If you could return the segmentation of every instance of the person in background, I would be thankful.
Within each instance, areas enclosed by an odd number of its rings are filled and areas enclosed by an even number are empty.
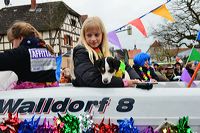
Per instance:
[[[182,65],[178,62],[177,61],[174,65],[174,74],[177,76],[181,76],[182,72]]]
[[[61,78],[60,83],[71,83],[71,78],[70,69],[68,68],[63,68],[61,71]]]
[[[156,63],[153,64],[153,69],[156,71],[158,71],[158,69],[160,65]]]
[[[196,80],[200,80],[200,70],[199,68],[195,79]],[[195,68],[195,70],[198,66],[198,65],[200,62],[196,61],[194,62]]]
[[[147,82],[155,82],[159,81],[159,79],[157,75],[155,74],[154,70],[150,65],[150,55],[146,53],[140,52],[142,53],[137,54],[134,58],[133,61],[134,59],[134,63],[133,67],[140,77],[141,79]]]
[[[200,69],[197,73],[197,75],[195,79],[196,80],[200,80]]]
[[[192,76],[193,75],[196,68],[196,66],[192,60],[190,63],[189,61],[186,65],[186,67],[185,67],[188,72],[191,78]]]
[[[140,81],[136,79],[130,80],[124,80],[121,78],[114,76],[112,78],[110,83],[108,84],[103,84],[101,74],[97,67],[94,66],[95,61],[104,57],[108,57],[111,56],[109,49],[107,35],[105,28],[103,23],[99,17],[88,17],[84,22],[82,26],[81,32],[78,45],[74,48],[73,53],[71,67],[72,84],[75,86],[84,87],[122,87],[135,86],[135,84],[140,82]],[[131,68],[130,71],[132,70]]]
[[[13,49],[4,51],[3,53],[0,53],[0,66],[0,71],[4,71],[9,70],[13,71],[17,74],[18,78],[18,80],[17,85],[14,87],[18,89],[21,88],[34,88],[41,87],[58,86],[58,83],[56,81],[55,71],[56,69],[56,59],[54,55],[54,52],[51,46],[46,44],[44,40],[42,40],[40,33],[30,24],[26,22],[21,21],[17,21],[8,29],[7,34],[8,39],[12,44]]]
[[[166,81],[170,81],[169,80],[166,76],[166,72],[167,72],[165,67],[160,65],[159,66],[158,68],[155,72],[159,79],[159,81],[164,81],[162,82]]]
[[[195,78],[195,80],[200,80],[200,69],[199,69]],[[198,65],[200,62],[196,61],[194,61],[195,69],[199,66]],[[194,71],[195,71],[195,70],[194,69]]]
[[[166,68],[166,76],[169,80],[170,81],[177,81],[180,79],[175,78],[176,76],[174,73],[174,67],[173,66],[169,64]]]

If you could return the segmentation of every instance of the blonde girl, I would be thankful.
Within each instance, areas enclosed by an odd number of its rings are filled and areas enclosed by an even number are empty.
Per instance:
[[[105,57],[111,56],[109,49],[107,35],[104,25],[100,18],[95,16],[96,17],[90,17],[85,20],[82,26],[81,32],[78,45],[74,47],[72,58],[72,68],[71,66],[72,74],[72,78],[73,78],[72,83],[74,86],[78,86],[99,87],[116,87],[133,86],[135,82],[139,82],[138,81],[132,80],[124,82],[121,78],[118,78],[114,76],[113,77],[110,84],[103,84],[101,80],[101,75],[99,71],[95,66],[94,68],[94,62],[99,59]]]

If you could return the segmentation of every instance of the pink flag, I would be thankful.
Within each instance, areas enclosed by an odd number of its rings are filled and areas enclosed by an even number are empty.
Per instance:
[[[187,70],[187,69],[184,68],[184,69],[181,76],[181,80],[188,84],[190,82],[191,78]],[[192,86],[193,87],[197,86],[196,85],[193,81]]]
[[[141,18],[136,18],[138,19],[133,20],[130,22],[128,23],[131,24],[137,28],[145,37],[147,37],[147,33],[146,32],[143,24],[141,20],[139,19]]]
[[[108,41],[110,42],[119,48],[122,49],[120,42],[117,36],[115,31],[110,31],[112,32],[109,32],[107,36],[108,36]]]

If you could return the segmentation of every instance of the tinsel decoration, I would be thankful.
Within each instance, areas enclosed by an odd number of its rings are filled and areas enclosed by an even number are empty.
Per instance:
[[[100,124],[95,124],[95,125],[94,129],[95,133],[118,133],[118,126],[112,123],[111,125],[110,122],[110,118],[108,124],[105,124],[104,122],[104,118],[103,118]]]
[[[5,133],[17,133],[18,131],[19,125],[21,121],[20,121],[18,117],[18,112],[13,118],[12,113],[8,113],[8,119],[3,118],[3,121],[4,122],[0,123],[0,133],[2,132]]]
[[[137,127],[135,126],[134,125],[134,121],[132,117],[130,119],[118,120],[117,121],[119,124],[119,133],[139,133],[139,131]]]
[[[179,119],[179,121],[177,125],[178,133],[192,133],[192,131],[190,127],[188,125],[188,121],[189,119],[187,115],[187,117],[183,116],[185,117]]]
[[[158,127],[159,128],[155,130],[158,131],[160,133],[178,133],[177,128],[175,125],[167,121],[166,120],[163,124]]]
[[[62,129],[62,132],[65,133],[79,133],[79,128],[80,130],[79,123],[80,125],[79,119],[75,116],[71,115],[68,113],[64,116],[62,117],[58,112],[58,116],[62,123],[63,121],[64,125]]]
[[[54,128],[53,125],[50,125],[49,121],[45,120],[47,119],[45,118],[42,125],[39,125],[37,129],[37,133],[55,133],[53,132]]]
[[[40,119],[40,117],[36,120],[34,121],[35,114],[31,119],[30,121],[26,120],[26,119],[20,123],[19,130],[18,128],[18,133],[33,133],[37,131],[35,130],[37,130]]]
[[[81,114],[79,115],[80,127],[80,131],[84,133],[92,132],[94,124],[92,119],[92,115],[88,113],[84,113],[86,114]]]
[[[63,128],[64,124],[65,123],[61,122],[62,121],[58,118],[54,116],[53,120],[54,122],[53,129],[53,133],[60,133],[62,128]]]
[[[145,129],[144,130],[142,133],[158,133],[156,130],[155,132],[152,126],[149,126]]]

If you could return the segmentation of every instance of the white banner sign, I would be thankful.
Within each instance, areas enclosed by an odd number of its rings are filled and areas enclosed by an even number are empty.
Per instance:
[[[151,90],[144,90],[136,88],[87,88],[83,87],[79,88],[71,86],[65,86],[61,87],[49,88],[29,89],[19,90],[1,91],[0,96],[0,119],[7,117],[7,113],[10,112],[14,114],[19,113],[19,117],[23,119],[26,118],[31,118],[35,114],[39,117],[52,119],[59,112],[62,116],[68,112],[77,116],[82,113],[88,112],[92,114],[95,121],[99,121],[104,118],[108,119],[109,117],[112,121],[116,122],[117,119],[121,119],[133,117],[136,125],[158,125],[164,121],[166,117],[168,120],[177,122],[179,118],[185,116],[189,116],[190,124],[195,125],[200,125],[200,107],[199,109],[200,101],[200,88],[157,88],[155,87]]]

